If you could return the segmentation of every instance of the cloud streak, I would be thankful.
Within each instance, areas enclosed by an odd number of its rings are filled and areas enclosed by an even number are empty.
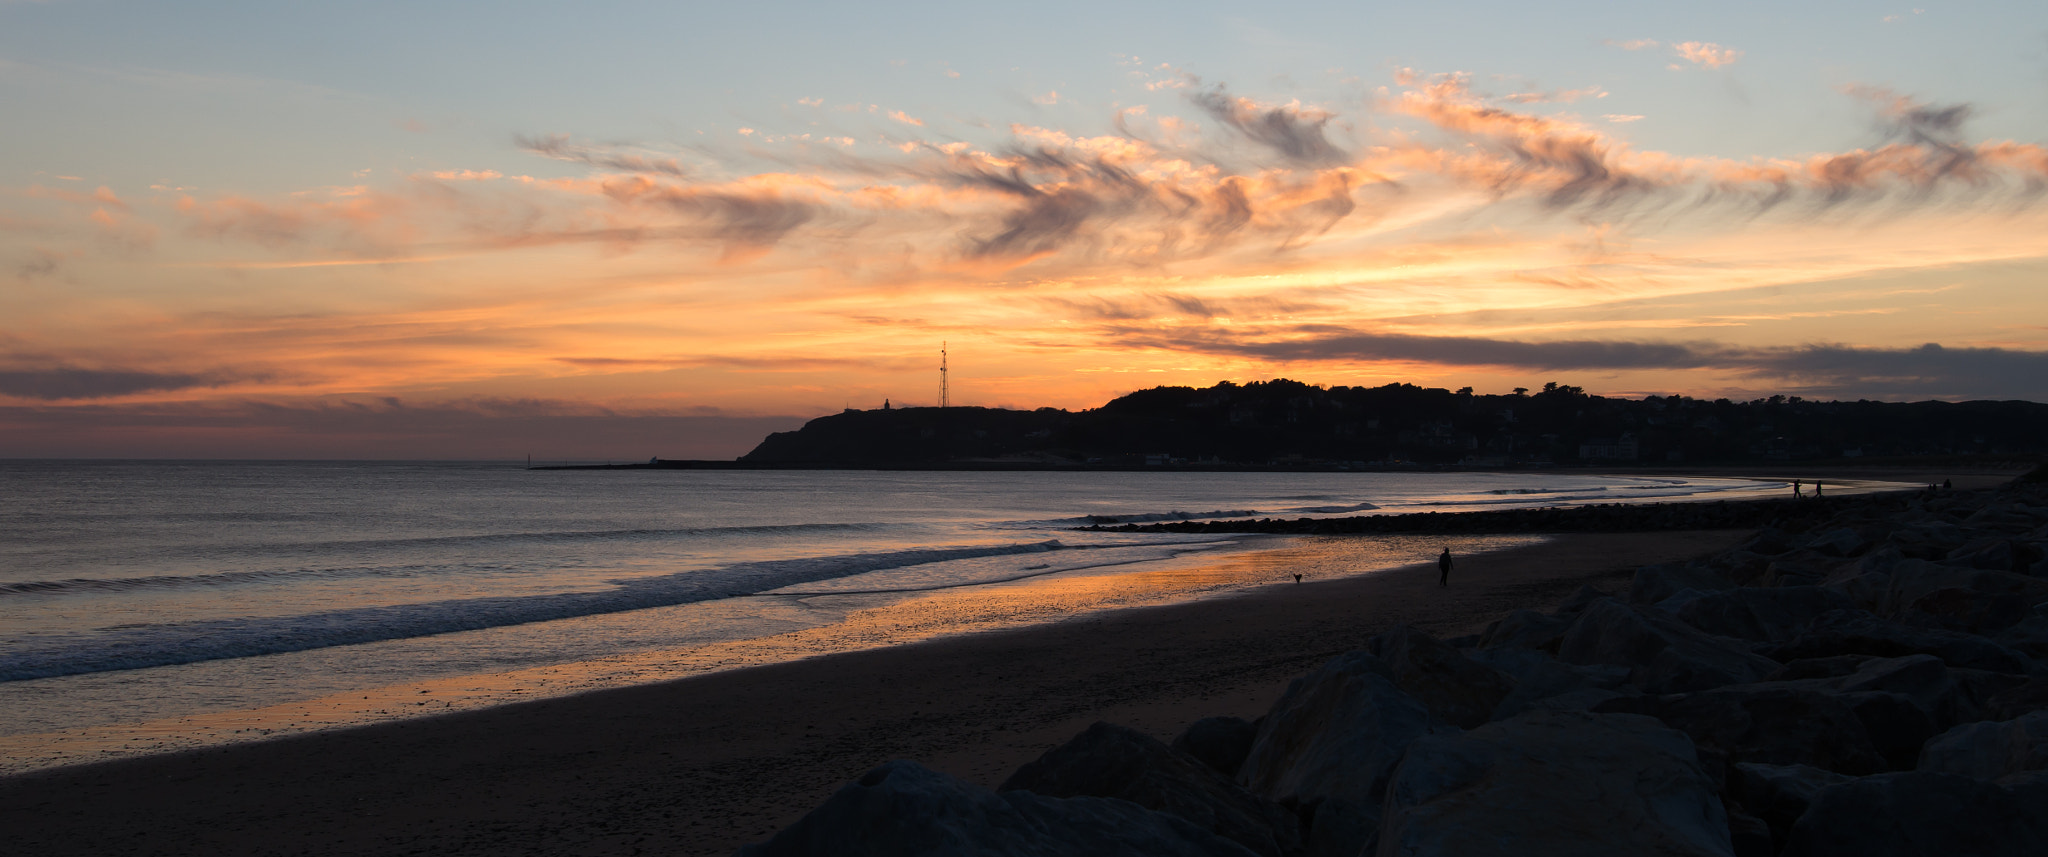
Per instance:
[[[1696,342],[1566,340],[1534,342],[1477,337],[1383,334],[1305,325],[1284,338],[1232,337],[1209,330],[1177,335],[1152,331],[1122,330],[1117,337],[1133,345],[1294,363],[1387,361],[1536,372],[1663,370],[1720,370],[1745,376],[1846,390],[1882,390],[1933,395],[2048,396],[2048,352],[1999,348],[1947,347],[1933,343],[1910,348],[1878,348],[1836,344],[1760,348]]]
[[[0,368],[0,395],[48,401],[107,399],[135,394],[219,387],[231,382],[224,377],[214,374],[179,373],[129,369],[96,369],[67,366],[52,366],[37,368]]]

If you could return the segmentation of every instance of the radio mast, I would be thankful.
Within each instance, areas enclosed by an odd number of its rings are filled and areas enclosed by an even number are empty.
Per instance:
[[[943,340],[941,352],[942,358],[940,372],[941,377],[939,406],[946,409],[949,403],[947,349],[946,344]]]

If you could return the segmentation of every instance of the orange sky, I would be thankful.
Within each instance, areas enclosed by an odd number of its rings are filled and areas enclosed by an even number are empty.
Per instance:
[[[995,104],[976,123],[879,106],[792,99],[785,128],[736,126],[717,144],[618,143],[571,134],[519,134],[489,163],[370,172],[353,183],[267,190],[106,184],[45,171],[1,189],[0,456],[731,458],[767,431],[842,408],[933,403],[941,341],[949,344],[955,404],[1083,408],[1136,388],[1284,377],[1329,384],[1415,383],[1496,392],[1556,379],[1598,393],[1923,399],[2048,398],[2048,237],[2048,148],[1974,134],[1969,107],[1848,83],[1825,94],[1864,122],[1840,149],[1735,157],[1662,151],[1632,142],[1633,115],[1599,113],[1607,87],[1526,91],[1471,74],[1387,69],[1346,99],[1307,101],[1241,91],[1166,65],[1128,71],[1130,92],[1065,127],[1038,109],[1075,96],[1037,93],[1006,122]],[[1742,54],[1712,43],[1669,43],[1670,69],[1705,75],[1739,71]],[[844,113],[886,130],[856,135]]]

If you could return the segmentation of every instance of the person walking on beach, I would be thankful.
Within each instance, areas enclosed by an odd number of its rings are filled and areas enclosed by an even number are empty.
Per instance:
[[[1802,489],[1800,480],[1795,480],[1792,484],[1793,494],[1795,498],[1802,497]]]
[[[1445,548],[1438,559],[1438,565],[1440,572],[1440,586],[1447,587],[1448,583],[1448,576],[1453,565],[1453,561],[1449,549]]]

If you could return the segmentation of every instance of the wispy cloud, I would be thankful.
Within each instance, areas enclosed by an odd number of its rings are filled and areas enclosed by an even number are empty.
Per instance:
[[[1137,346],[1253,357],[1295,363],[1392,361],[1541,372],[1634,370],[1723,370],[1762,381],[1841,389],[1883,390],[1891,393],[1951,396],[2048,396],[2048,352],[1987,348],[1954,348],[1932,343],[1910,348],[1879,348],[1832,344],[1763,348],[1696,342],[1610,341],[1523,341],[1451,336],[1419,336],[1346,331],[1306,325],[1287,337],[1236,337],[1214,328],[1175,332],[1123,330],[1123,339]]]
[[[1733,64],[1743,56],[1743,51],[1711,42],[1699,41],[1666,42],[1647,38],[1624,40],[1605,40],[1605,44],[1629,51],[1639,51],[1668,47],[1673,57],[1708,69],[1717,69]]]
[[[1709,69],[1717,69],[1733,64],[1743,55],[1743,51],[1709,42],[1689,41],[1672,44],[1672,48],[1679,57],[1687,61]]]
[[[595,146],[573,143],[568,135],[557,134],[543,137],[517,136],[514,141],[522,149],[554,159],[587,164],[603,168],[628,172],[649,173],[680,177],[684,176],[684,171],[675,158],[660,158],[618,151],[616,147]]]
[[[143,393],[223,386],[231,382],[227,377],[213,373],[200,374],[156,371],[130,368],[89,368],[61,365],[0,367],[0,395],[49,401],[103,399]]]

